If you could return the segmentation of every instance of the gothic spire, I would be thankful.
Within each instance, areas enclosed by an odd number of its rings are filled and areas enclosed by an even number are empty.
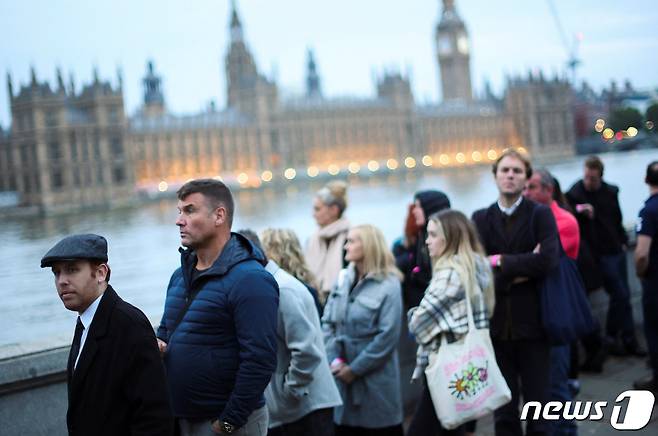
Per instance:
[[[35,86],[36,84],[37,86],[37,81],[35,68],[33,65],[30,67],[31,85]]]
[[[147,64],[147,73],[143,80],[144,90],[144,105],[164,105],[164,98],[161,87],[161,78],[155,72],[153,60],[149,60]]]
[[[453,24],[454,25],[458,25],[463,23],[457,12],[455,4],[455,0],[443,0],[443,9],[441,15],[440,26],[442,25],[444,26]]]
[[[231,0],[231,19],[230,24],[231,42],[241,42],[243,39],[243,34],[241,21],[238,14],[235,0]]]
[[[56,68],[56,72],[58,87],[58,91],[64,92],[66,91],[65,88],[61,70],[62,69],[58,67]]]
[[[75,95],[75,80],[73,72],[71,71],[69,74],[69,91],[71,95]]]
[[[123,72],[121,67],[119,66],[117,66],[117,79],[118,89],[121,90],[123,89]]]
[[[7,86],[8,92],[10,99],[13,98],[13,87],[11,74],[8,70],[6,74]]]
[[[309,48],[307,51],[307,70],[306,79],[307,97],[317,97],[321,96],[321,92],[320,79],[318,73],[313,50]]]

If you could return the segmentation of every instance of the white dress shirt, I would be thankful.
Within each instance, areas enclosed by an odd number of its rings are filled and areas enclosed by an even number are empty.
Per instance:
[[[77,366],[78,361],[84,347],[88,332],[103,294],[96,298],[85,311],[79,315],[84,328],[82,333],[79,351],[75,361],[74,370]]]
[[[511,216],[516,210],[521,203],[523,199],[523,195],[521,195],[514,204],[509,207],[506,207],[501,204],[500,200],[497,201],[498,206],[502,213],[503,213],[508,216]]]

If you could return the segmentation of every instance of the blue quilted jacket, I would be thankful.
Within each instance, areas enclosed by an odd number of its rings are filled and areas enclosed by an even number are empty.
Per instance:
[[[174,416],[187,418],[218,418],[240,427],[245,423],[251,412],[265,404],[263,394],[277,365],[276,341],[278,302],[278,287],[274,279],[262,266],[263,254],[241,235],[233,232],[229,241],[212,267],[192,279],[192,272],[197,260],[193,250],[181,250],[181,267],[173,273],[168,288],[163,317],[156,335],[168,344],[164,359]],[[172,332],[175,323],[189,298],[197,294],[177,328]]]

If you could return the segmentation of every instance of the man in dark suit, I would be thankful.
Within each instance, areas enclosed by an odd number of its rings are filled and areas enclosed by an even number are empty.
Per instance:
[[[522,197],[525,184],[532,174],[531,162],[516,150],[511,149],[501,155],[492,168],[499,193],[498,201],[487,208],[476,211],[473,218],[494,272],[496,303],[490,326],[490,330],[498,364],[512,393],[512,401],[495,412],[495,431],[498,436],[506,435],[520,436],[522,432],[519,416],[519,400],[522,395],[524,402],[537,401],[544,403],[549,400],[550,348],[541,320],[539,286],[543,278],[558,262],[559,239],[555,220],[549,208]],[[539,435],[547,434],[545,423],[540,420],[527,422],[526,434]]]
[[[107,242],[102,236],[87,234],[66,237],[49,250],[41,261],[41,268],[51,267],[59,296],[66,308],[79,313],[76,329],[67,367],[68,381],[68,399],[67,424],[69,435],[172,435],[173,427],[164,372],[153,329],[145,315],[137,308],[123,301],[109,284],[110,270],[107,264]]]

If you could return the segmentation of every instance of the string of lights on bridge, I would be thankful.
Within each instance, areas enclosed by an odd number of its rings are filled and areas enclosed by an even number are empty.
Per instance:
[[[625,138],[634,138],[639,132],[637,128],[632,126],[627,128],[626,130],[620,130],[616,132],[610,127],[605,127],[606,123],[604,119],[597,119],[594,128],[596,132],[601,134],[602,138],[607,141],[613,140],[621,140]],[[647,129],[652,130],[654,126],[652,121],[647,121],[646,124]]]
[[[465,153],[461,152],[451,155],[444,153],[433,156],[425,155],[419,158],[408,156],[401,160],[390,158],[384,161],[372,160],[361,162],[354,161],[341,165],[333,163],[321,168],[315,164],[304,168],[287,167],[277,176],[272,170],[265,170],[258,174],[253,172],[250,174],[244,171],[233,175],[223,177],[218,175],[214,177],[231,185],[236,185],[242,188],[258,188],[265,184],[271,183],[278,179],[284,182],[290,182],[302,178],[313,179],[320,176],[328,176],[333,177],[341,175],[373,174],[384,171],[391,172],[399,170],[412,170],[418,167],[449,167],[467,164],[477,164],[496,160],[499,155],[498,151],[491,149],[486,152],[474,151],[469,156]],[[161,180],[156,187],[160,194],[176,189],[191,178],[184,181],[173,181]],[[527,150],[522,147],[517,147],[518,151],[525,154]],[[508,149],[503,149],[503,153]]]

